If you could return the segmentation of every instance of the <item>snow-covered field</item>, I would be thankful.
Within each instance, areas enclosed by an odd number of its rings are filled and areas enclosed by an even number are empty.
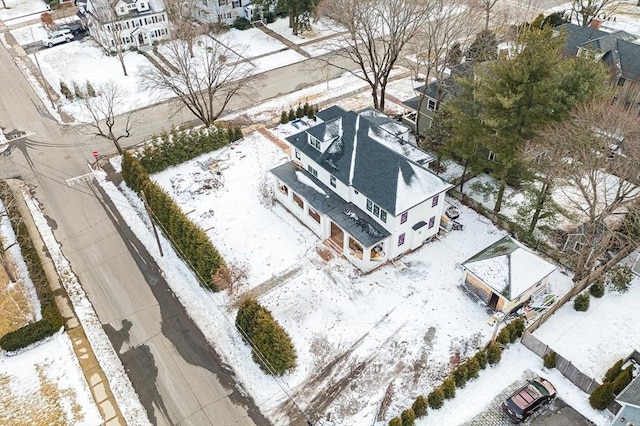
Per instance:
[[[0,354],[0,424],[7,425],[27,424],[36,425],[79,425],[94,426],[103,423],[68,337],[65,332],[59,332],[44,341],[11,356]]]
[[[320,415],[331,414],[331,425],[371,425],[388,384],[394,383],[396,390],[388,413],[394,415],[409,405],[418,394],[426,394],[439,383],[448,370],[451,356],[472,353],[477,346],[487,341],[494,329],[486,323],[490,316],[485,307],[473,300],[459,288],[463,277],[460,263],[506,234],[472,211],[461,206],[464,231],[456,231],[402,258],[408,268],[401,271],[389,264],[364,276],[342,258],[323,261],[318,252],[322,247],[316,236],[298,222],[278,204],[261,203],[260,191],[268,170],[285,160],[285,154],[259,134],[253,133],[239,143],[153,176],[208,234],[227,262],[245,266],[249,282],[238,288],[233,296],[223,293],[212,295],[201,289],[187,270],[177,270],[179,262],[166,255],[158,259],[170,284],[196,322],[237,374],[239,379],[261,408],[278,424],[286,424],[281,411],[290,407],[280,386],[284,387],[299,406],[306,410],[314,398],[322,399],[332,385],[342,389]],[[298,353],[298,367],[289,375],[276,381],[264,375],[252,361],[250,352],[233,327],[235,311],[232,304],[240,294],[257,287],[260,302],[268,307],[291,336]],[[138,217],[126,216],[129,225],[154,254],[155,243],[140,202],[124,188],[129,201],[109,183],[100,182],[120,206],[130,202],[141,211]],[[226,168],[220,178],[198,165],[214,157],[221,160]],[[558,271],[550,278],[555,291],[560,295],[569,288],[570,278]],[[268,280],[281,278],[279,285],[262,295],[258,285]],[[504,386],[498,381],[484,389],[486,394],[497,395]],[[294,128],[289,125],[274,130],[281,135],[290,133]],[[472,417],[472,410],[463,410]]]
[[[319,21],[311,23],[312,31],[306,31],[296,36],[289,27],[289,22],[288,18],[277,18],[275,22],[266,25],[267,27],[280,35],[296,44],[299,44],[312,41],[323,37],[327,37],[338,33],[345,30],[340,25],[328,18],[324,17],[319,20]]]
[[[0,8],[0,18],[5,24],[10,25],[12,19],[15,22],[20,20],[19,18],[30,16],[32,18],[39,18],[38,14],[47,11],[47,7],[44,1],[40,0],[3,0],[7,7],[8,8]]]

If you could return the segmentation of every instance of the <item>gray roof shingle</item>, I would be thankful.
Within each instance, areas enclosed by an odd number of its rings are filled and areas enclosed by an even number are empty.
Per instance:
[[[397,137],[368,120],[366,116],[334,106],[318,113],[318,118],[332,120],[342,116],[342,135],[329,145],[325,152],[320,152],[308,143],[307,132],[317,134],[315,127],[285,138],[289,143],[303,153],[345,185],[351,186],[388,212],[395,216],[424,201],[452,187],[416,162],[405,157],[388,145],[400,143]]]

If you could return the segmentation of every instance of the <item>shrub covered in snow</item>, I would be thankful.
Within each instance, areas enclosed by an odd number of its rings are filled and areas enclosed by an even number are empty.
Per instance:
[[[579,295],[574,299],[574,309],[577,311],[587,311],[589,307],[590,302],[590,298],[588,293],[584,293]]]
[[[633,277],[633,272],[629,267],[625,266],[616,265],[612,269],[608,271],[605,277],[607,287],[608,287],[613,291],[620,293],[626,293]]]

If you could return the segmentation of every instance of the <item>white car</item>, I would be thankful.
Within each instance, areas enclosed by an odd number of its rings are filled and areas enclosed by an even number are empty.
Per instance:
[[[50,47],[65,42],[69,42],[73,40],[74,36],[69,29],[63,29],[61,30],[55,31],[48,34],[42,41],[45,46]]]

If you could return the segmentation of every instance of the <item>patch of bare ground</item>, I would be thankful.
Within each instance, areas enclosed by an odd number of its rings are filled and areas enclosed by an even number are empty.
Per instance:
[[[35,314],[19,277],[14,264],[6,257],[0,256],[0,337],[23,326],[35,320]]]
[[[56,383],[49,379],[45,373],[45,366],[39,364],[36,368],[38,382],[34,384],[24,383],[12,383],[12,377],[0,375],[0,424],[16,426],[63,426],[76,424],[82,420],[81,407],[76,401],[76,396],[74,391],[70,389],[60,389]]]

